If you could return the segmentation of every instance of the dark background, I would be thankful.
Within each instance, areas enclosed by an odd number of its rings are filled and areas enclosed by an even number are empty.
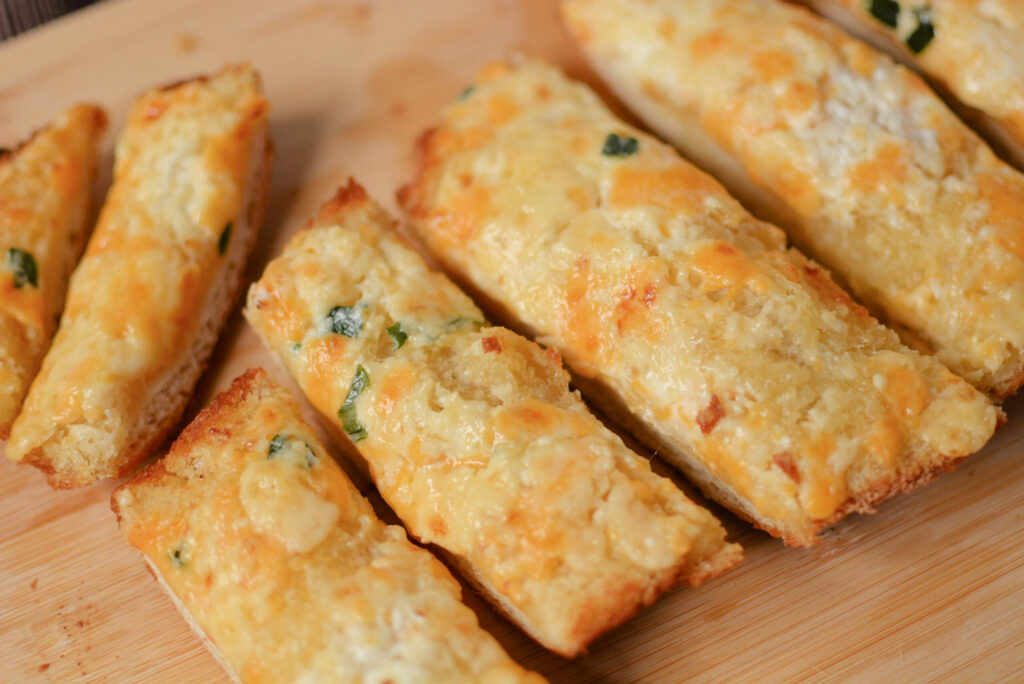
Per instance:
[[[97,0],[0,0],[0,40],[3,40],[50,20],[72,11],[91,4]]]

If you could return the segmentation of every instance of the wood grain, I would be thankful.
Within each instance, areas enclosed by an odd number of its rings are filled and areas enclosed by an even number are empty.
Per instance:
[[[701,589],[677,590],[594,645],[589,656],[570,662],[546,653],[466,591],[467,600],[515,658],[558,682],[987,681],[1024,679],[1024,488],[1020,462],[1024,446],[1024,399],[1007,405],[1010,421],[987,448],[929,486],[885,504],[875,516],[857,516],[836,527],[815,549],[793,550],[725,515],[731,534],[747,548],[746,563]],[[134,95],[148,87],[217,68],[227,61],[251,60],[262,71],[272,105],[272,130],[278,153],[267,223],[249,271],[252,278],[337,185],[353,174],[378,198],[394,210],[393,192],[412,175],[412,142],[483,63],[520,49],[548,57],[578,76],[590,78],[558,22],[554,2],[489,0],[289,2],[229,0],[131,0],[101,3],[0,45],[0,144],[17,141],[65,105],[88,99],[109,108],[116,132]],[[0,463],[0,682],[224,682],[228,681],[121,538],[108,505],[112,482],[65,494],[50,491],[39,473]],[[250,365],[264,365],[280,380],[287,380],[236,314],[223,336],[190,414]]]

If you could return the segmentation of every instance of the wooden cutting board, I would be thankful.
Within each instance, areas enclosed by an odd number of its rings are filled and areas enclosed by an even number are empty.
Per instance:
[[[924,489],[887,503],[873,516],[855,516],[828,533],[819,547],[795,551],[721,512],[733,537],[746,547],[747,559],[739,568],[699,589],[679,589],[592,646],[592,655],[569,662],[545,652],[465,590],[466,600],[518,661],[558,682],[1023,680],[1024,667],[1024,399],[1008,403],[1009,422],[985,450]],[[553,0],[354,1],[130,0],[103,3],[0,45],[0,144],[14,143],[69,103],[92,99],[109,109],[116,133],[134,96],[144,88],[214,69],[229,61],[250,60],[262,71],[271,103],[277,158],[267,221],[249,273],[254,278],[283,243],[349,175],[354,175],[379,199],[394,210],[394,191],[411,176],[413,141],[484,63],[517,50],[540,54],[593,81],[559,24]],[[0,682],[224,682],[228,681],[121,538],[108,504],[113,482],[71,492],[52,492],[35,470],[0,462]],[[223,337],[189,414],[249,366],[261,364],[286,380],[236,313]],[[109,179],[111,134],[104,169]]]

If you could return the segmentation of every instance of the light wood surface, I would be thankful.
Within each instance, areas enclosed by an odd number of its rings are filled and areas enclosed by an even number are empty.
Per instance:
[[[589,656],[570,662],[544,652],[466,590],[466,599],[517,660],[559,682],[806,681],[1024,681],[1024,399],[1007,405],[1010,420],[987,449],[924,489],[885,504],[875,516],[855,516],[828,533],[820,547],[794,551],[722,513],[734,539],[746,546],[747,560],[738,569],[702,588],[677,590],[594,645]],[[69,103],[89,99],[108,107],[116,133],[132,98],[144,88],[217,68],[227,61],[251,60],[262,71],[270,100],[277,159],[267,222],[249,272],[253,277],[336,186],[353,174],[392,210],[394,191],[411,176],[413,140],[485,62],[519,49],[546,56],[576,75],[588,76],[558,23],[554,2],[482,0],[346,2],[216,0],[105,2],[0,45],[0,145],[15,142]],[[52,492],[38,472],[0,463],[0,682],[224,682],[228,681],[148,575],[140,558],[123,542],[108,504],[113,482],[73,492]],[[190,414],[250,365],[265,365],[279,379],[285,378],[236,314],[223,337]]]

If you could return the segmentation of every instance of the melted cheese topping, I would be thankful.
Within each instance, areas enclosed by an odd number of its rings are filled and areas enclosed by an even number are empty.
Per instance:
[[[193,343],[204,334],[199,325],[228,261],[219,243],[229,224],[244,222],[242,200],[250,165],[249,154],[267,111],[256,74],[250,67],[231,67],[215,76],[144,94],[135,103],[115,151],[114,181],[84,256],[72,278],[65,312],[51,350],[13,430],[6,454],[15,461],[27,457],[67,484],[84,484],[100,477],[116,476],[136,454],[141,421],[161,406],[178,404],[159,393],[170,374],[195,361]]]
[[[352,434],[384,498],[417,538],[451,551],[493,598],[545,646],[571,655],[681,578],[699,582],[706,562],[722,570],[738,560],[739,547],[724,544],[724,531],[711,514],[689,501],[669,480],[654,475],[647,464],[598,421],[570,389],[558,356],[507,330],[484,326],[482,313],[443,275],[429,270],[420,257],[389,233],[388,221],[370,201],[362,199],[322,213],[314,227],[297,235],[251,290],[245,316],[281,359],[320,411]],[[354,338],[333,332],[324,322],[337,306],[355,307],[362,324]],[[362,369],[367,385],[353,397],[353,379]],[[400,345],[386,331],[398,325],[407,335]]]
[[[474,612],[459,602],[460,588],[440,562],[408,541],[402,528],[383,524],[319,443],[289,395],[259,371],[250,371],[195,420],[164,460],[114,493],[114,503],[127,539],[145,555],[243,683],[282,682],[539,682],[544,680],[519,668],[478,624]],[[283,435],[286,447],[273,451]]]
[[[15,151],[0,158],[0,438],[6,438],[24,397],[50,343],[63,303],[68,279],[85,243],[90,192],[96,173],[98,142],[106,127],[106,116],[100,108],[89,105],[79,105],[68,110]],[[11,249],[27,253],[35,270],[35,284],[25,281],[25,273],[17,272],[11,258]]]
[[[565,5],[569,24],[596,64],[621,93],[667,137],[703,165],[714,166],[725,156],[785,208],[784,219],[795,240],[843,277],[856,294],[980,389],[1002,396],[1012,391],[1024,377],[1024,177],[999,160],[915,75],[803,9],[772,0],[572,0]],[[939,41],[954,41],[988,20],[999,3],[946,3],[932,2],[937,28],[936,43],[921,55],[940,54]],[[1018,60],[1005,86],[989,88],[1000,69],[968,52],[947,56],[976,75],[965,77],[972,87],[1021,112],[1023,58]],[[998,60],[1009,64],[1024,48],[1024,41],[980,31],[970,39],[1000,53],[1006,40],[1017,43]],[[945,5],[977,6],[940,22]],[[959,15],[977,14],[970,22]]]
[[[902,44],[914,33],[919,23],[915,13],[927,10],[935,35],[923,50],[915,54],[905,49],[904,54],[910,56],[926,73],[942,82],[959,100],[1000,120],[1018,143],[1024,145],[1024,6],[1017,0],[901,0],[896,27],[891,27],[875,18],[868,10],[868,3],[858,0],[815,0],[814,4],[826,10],[831,6],[841,6],[873,31],[884,32]]]
[[[616,119],[589,90],[545,66],[530,63],[491,80],[480,79],[471,95],[448,108],[435,136],[426,139],[424,165],[417,183],[402,195],[417,232],[451,268],[562,353],[572,368],[618,394],[630,411],[665,441],[690,454],[747,502],[761,519],[794,542],[809,543],[821,520],[831,518],[844,502],[950,457],[977,451],[992,433],[999,412],[984,397],[933,359],[911,352],[836,286],[822,269],[785,246],[779,230],[755,220],[719,186],[657,140]],[[516,103],[520,113],[475,147],[449,143],[484,120],[490,99],[499,95]],[[469,192],[485,194],[490,211],[479,218],[473,239],[454,241],[446,227],[459,197]],[[889,459],[875,458],[867,443],[874,423],[883,421],[900,439]],[[609,133],[637,139],[637,152],[629,156],[602,155]],[[569,196],[580,192],[590,199],[580,208]]]

